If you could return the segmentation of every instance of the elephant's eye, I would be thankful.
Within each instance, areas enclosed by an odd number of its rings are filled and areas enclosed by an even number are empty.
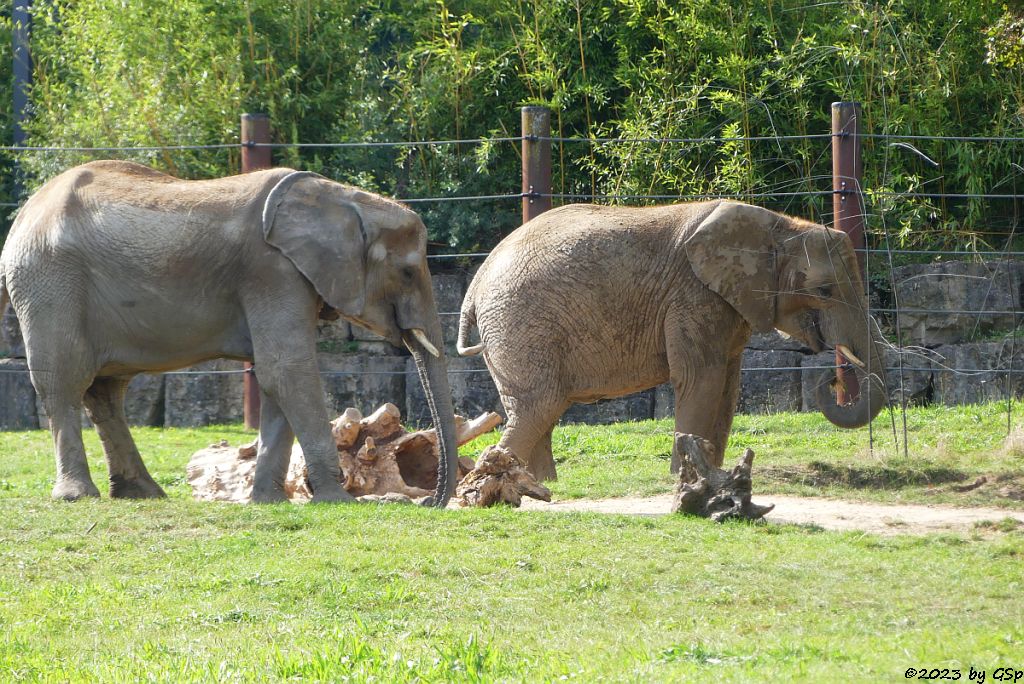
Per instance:
[[[817,295],[824,299],[831,299],[833,295],[833,287],[825,285],[817,288]]]

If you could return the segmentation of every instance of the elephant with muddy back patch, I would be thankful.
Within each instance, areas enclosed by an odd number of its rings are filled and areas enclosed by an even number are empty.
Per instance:
[[[509,418],[501,443],[522,459],[537,478],[552,479],[557,475],[550,445],[553,426],[570,404],[626,395],[670,380],[675,391],[675,431],[703,436],[715,446],[715,466],[720,468],[738,398],[742,352],[752,332],[777,329],[802,341],[815,352],[834,347],[854,366],[862,390],[857,402],[839,407],[832,392],[836,372],[825,370],[816,393],[823,414],[836,425],[851,428],[867,425],[887,402],[878,334],[870,332],[860,271],[849,238],[839,231],[742,203],[716,201],[645,208],[569,205],[545,213],[512,232],[488,256],[470,284],[461,309],[458,348],[460,355],[483,354]],[[472,325],[479,329],[480,344],[470,345]],[[672,470],[679,470],[679,454],[673,453]]]
[[[337,314],[405,347],[413,354],[439,436],[438,487],[428,503],[444,507],[453,490],[456,471],[455,428],[440,327],[426,262],[426,231],[418,215],[398,203],[309,173],[277,169],[206,181],[182,181],[135,163],[102,160],[71,169],[45,184],[20,210],[0,258],[1,306],[9,296],[23,328],[31,378],[50,420],[57,460],[54,498],[72,500],[100,494],[90,477],[82,441],[80,415],[83,403],[99,434],[108,464],[111,497],[145,498],[165,495],[146,469],[128,429],[122,404],[127,384],[136,373],[168,371],[219,357],[253,361],[263,399],[253,493],[254,501],[285,501],[283,486],[293,440],[297,437],[305,455],[314,502],[352,500],[339,481],[339,460],[331,434],[316,358],[317,317]]]

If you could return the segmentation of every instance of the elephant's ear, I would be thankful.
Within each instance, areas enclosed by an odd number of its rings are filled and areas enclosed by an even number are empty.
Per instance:
[[[362,218],[356,205],[345,198],[345,188],[310,172],[293,172],[281,179],[268,194],[263,210],[263,233],[265,241],[285,255],[313,286],[326,303],[346,315],[357,316],[362,313],[365,302],[365,236]]]
[[[728,302],[756,332],[768,332],[774,328],[777,288],[774,228],[784,217],[764,209],[740,203],[723,202],[686,238],[684,245],[688,260],[698,278],[708,287]]]

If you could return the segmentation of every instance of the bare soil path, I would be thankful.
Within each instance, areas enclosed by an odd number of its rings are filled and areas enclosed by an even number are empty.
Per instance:
[[[885,535],[920,534],[943,532],[971,532],[981,522],[998,522],[1009,518],[1024,526],[1024,512],[996,508],[947,506],[914,504],[882,504],[811,497],[801,497],[774,495],[756,495],[755,502],[761,504],[775,504],[775,509],[764,518],[770,523],[790,523],[816,525],[828,530],[857,530]],[[596,500],[578,499],[546,503],[530,499],[523,499],[522,509],[561,512],[577,511],[638,515],[664,515],[670,510],[671,494],[652,497],[600,499]]]

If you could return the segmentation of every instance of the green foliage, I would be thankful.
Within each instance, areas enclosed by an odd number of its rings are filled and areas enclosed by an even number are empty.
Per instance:
[[[1002,14],[996,23],[987,30],[987,56],[986,61],[992,64],[1012,69],[1024,66],[1024,15],[1012,11],[1004,4]]]
[[[841,4],[794,1],[551,0],[303,0],[284,4],[267,0],[194,0],[117,3],[108,0],[60,0],[37,16],[34,143],[60,145],[125,145],[236,142],[241,111],[270,112],[278,143],[437,140],[517,136],[520,104],[550,105],[555,136],[593,139],[554,145],[554,192],[589,195],[657,195],[829,191],[830,139],[735,141],[736,137],[828,134],[831,101],[862,101],[867,133],[961,136],[1020,136],[1024,104],[1019,17],[995,0],[850,0]],[[999,245],[1016,226],[1015,202],[909,197],[905,193],[1017,193],[1020,182],[1019,145],[911,140],[913,148],[940,164],[935,169],[910,148],[870,139],[865,148],[865,180],[876,237],[884,227],[897,245],[969,248]],[[508,141],[477,145],[281,149],[277,163],[305,167],[382,192],[412,198],[515,193],[519,184],[518,146]],[[464,250],[488,247],[519,222],[517,201],[418,203],[436,246]],[[137,152],[134,156],[189,177],[238,171],[238,151]],[[757,200],[765,205],[824,221],[831,214],[828,195]],[[84,156],[31,154],[26,159],[38,183]],[[627,143],[597,139],[710,138],[707,142]]]
[[[13,107],[12,99],[13,87],[12,59],[0,59],[0,141],[0,145],[10,144],[12,137]],[[1,239],[7,222],[7,216],[12,212],[12,208],[4,205],[16,202],[13,184],[13,159],[8,155],[0,154],[0,237]],[[10,46],[12,42],[12,30],[9,5],[0,8],[0,45]],[[11,55],[8,50],[4,55]]]

